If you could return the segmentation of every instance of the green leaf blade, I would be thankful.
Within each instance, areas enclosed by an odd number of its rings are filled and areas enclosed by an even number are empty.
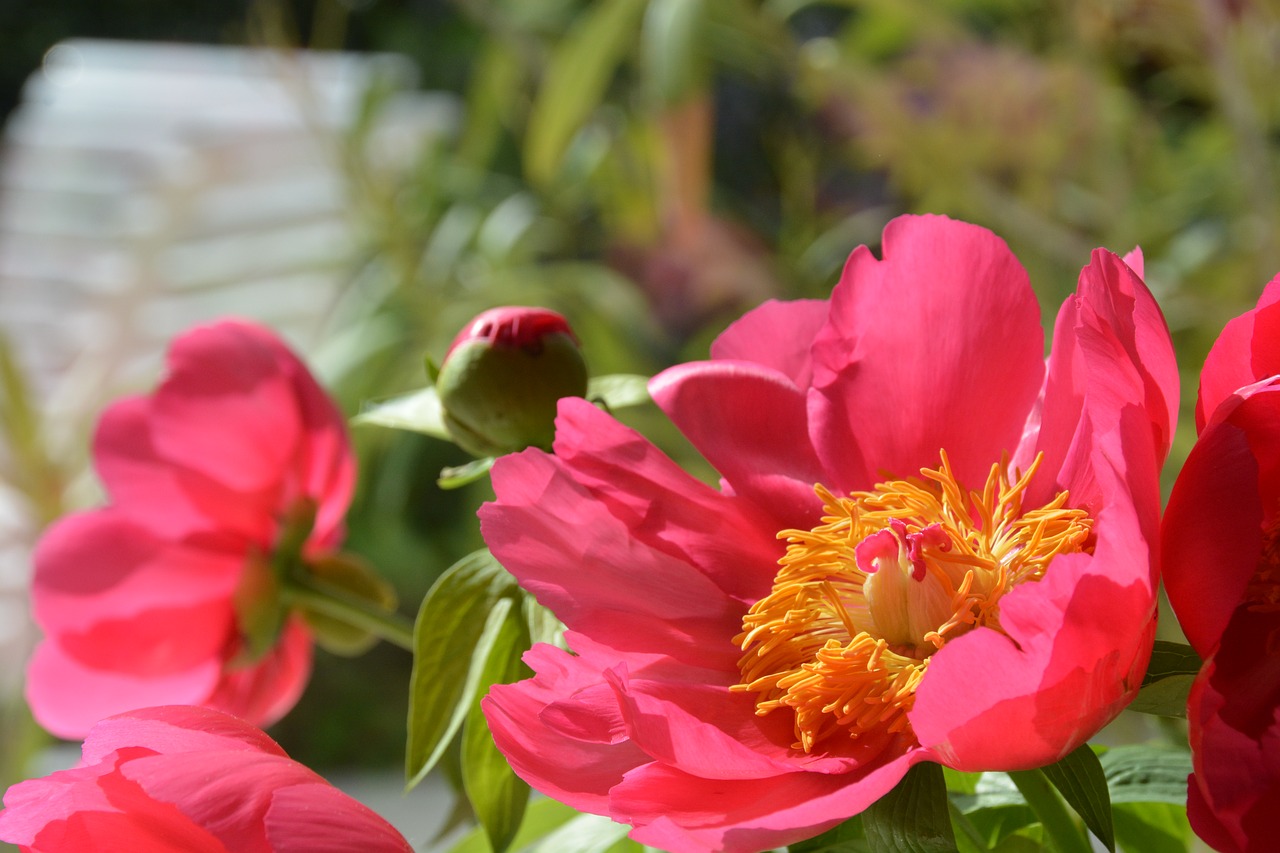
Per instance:
[[[523,614],[510,598],[498,601],[487,621],[484,646],[485,655],[480,667],[474,695],[463,729],[461,752],[463,786],[494,853],[504,853],[517,833],[522,821],[530,790],[529,785],[515,775],[505,758],[495,745],[482,710],[481,699],[494,684],[510,683],[531,676],[532,672],[521,660],[522,653],[529,648],[530,640]]]
[[[445,424],[443,410],[434,386],[429,386],[421,390],[376,403],[367,404],[363,411],[351,420],[354,425],[374,425],[426,434],[452,443],[453,439]]]
[[[492,616],[500,601],[508,601],[518,593],[515,581],[485,549],[466,556],[444,573],[424,598],[414,629],[414,664],[411,672],[406,757],[406,774],[410,788],[417,784],[440,759],[451,740],[463,725],[480,677],[479,667],[473,665],[473,657],[485,661],[488,652],[481,649],[482,640],[493,635]]]
[[[1059,761],[1042,769],[1045,775],[1067,802],[1084,821],[1089,829],[1112,853],[1116,850],[1110,798],[1106,776],[1097,756],[1086,743]]]
[[[602,0],[589,6],[566,36],[560,42],[551,60],[530,115],[524,150],[526,171],[533,184],[547,186],[554,179],[564,154],[577,131],[602,101],[613,74],[633,41],[645,6],[645,0]]]
[[[874,853],[959,853],[952,826],[945,777],[941,766],[930,762],[923,762],[912,767],[894,789],[862,813],[868,849]]]

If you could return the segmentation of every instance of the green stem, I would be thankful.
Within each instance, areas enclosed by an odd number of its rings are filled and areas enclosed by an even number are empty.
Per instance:
[[[381,608],[371,602],[348,595],[339,587],[311,577],[290,576],[285,582],[281,591],[281,598],[286,605],[303,607],[314,612],[335,618],[345,623],[365,630],[408,651],[413,652],[413,625],[406,619],[398,614]]]
[[[1092,853],[1092,848],[1085,833],[1072,817],[1064,803],[1040,769],[1012,771],[1008,774],[1039,819],[1053,847],[1061,853]]]

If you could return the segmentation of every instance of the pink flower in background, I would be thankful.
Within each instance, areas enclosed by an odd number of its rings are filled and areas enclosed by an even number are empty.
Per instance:
[[[137,710],[98,722],[86,737],[77,767],[15,785],[6,793],[0,819],[0,839],[31,853],[82,853],[97,850],[126,850],[136,853],[332,853],[411,853],[408,842],[379,816],[291,758],[267,735],[233,716],[201,707],[171,706]]]
[[[1198,438],[1174,486],[1163,523],[1162,569],[1169,597],[1187,637],[1205,661],[1187,703],[1194,772],[1189,781],[1188,812],[1192,827],[1205,840],[1221,851],[1267,851],[1275,848],[1274,816],[1280,812],[1280,276],[1269,284],[1255,309],[1229,322],[1211,351],[1202,372],[1197,412]]]
[[[720,473],[719,491],[692,478],[645,440],[584,400],[561,400],[554,456],[534,449],[498,460],[492,472],[497,499],[480,510],[485,539],[502,564],[567,624],[570,653],[541,644],[525,656],[536,677],[492,690],[483,705],[496,741],[521,777],[568,805],[633,825],[632,838],[668,850],[761,850],[809,837],[861,811],[891,789],[914,763],[933,760],[964,770],[1030,768],[1061,759],[1117,714],[1138,690],[1153,641],[1160,471],[1177,409],[1178,376],[1164,319],[1139,277],[1142,258],[1096,251],[1058,317],[1047,364],[1037,303],[1024,271],[1002,241],[984,229],[938,217],[901,217],[884,230],[882,261],[863,246],[853,253],[829,301],[768,302],[731,326],[712,346],[712,360],[669,369],[649,384],[657,403]]]
[[[37,547],[32,592],[34,614],[45,635],[28,668],[27,698],[38,721],[51,732],[67,738],[82,737],[98,719],[133,708],[161,704],[197,704],[229,711],[262,726],[275,721],[295,704],[309,676],[312,639],[299,616],[288,617],[270,648],[250,654],[236,614],[255,593],[245,581],[250,564],[260,568],[272,559],[288,519],[315,517],[300,551],[310,558],[337,546],[354,479],[354,464],[341,414],[293,353],[269,330],[245,322],[228,321],[194,329],[175,340],[168,354],[168,374],[152,395],[124,398],[106,409],[92,445],[95,464],[110,500],[104,508],[67,516],[51,527]]]

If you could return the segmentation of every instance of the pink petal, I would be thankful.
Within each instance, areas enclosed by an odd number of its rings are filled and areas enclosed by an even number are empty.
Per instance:
[[[145,706],[169,704],[200,704],[209,694],[219,677],[220,661],[211,658],[187,671],[158,677],[138,677],[86,667],[68,656],[52,642],[46,641],[37,647],[27,669],[26,697],[33,714],[42,727],[61,738],[74,739],[83,737],[97,721],[105,717]]]
[[[1187,708],[1195,772],[1189,780],[1188,814],[1195,832],[1219,850],[1263,853],[1274,846],[1274,819],[1280,804],[1280,659],[1273,653],[1276,638],[1280,636],[1280,614],[1245,604],[1235,610],[1218,649],[1207,661],[1192,689]]]
[[[1065,302],[1056,322],[1038,434],[1032,450],[1028,436],[1016,459],[1025,468],[1036,453],[1044,453],[1043,470],[1050,474],[1027,496],[1032,505],[1048,502],[1058,490],[1070,489],[1075,505],[1095,508],[1100,497],[1089,468],[1092,449],[1100,434],[1122,432],[1129,436],[1114,459],[1131,458],[1141,461],[1135,442],[1144,440],[1152,449],[1156,467],[1140,463],[1134,471],[1147,480],[1167,455],[1177,414],[1180,381],[1168,332],[1158,307],[1138,276],[1115,255],[1099,248],[1081,274],[1077,293]],[[1154,539],[1155,507],[1144,507],[1144,528]],[[1145,425],[1134,423],[1134,402],[1140,403],[1149,420]],[[1131,488],[1145,491],[1150,484],[1133,482]],[[1136,431],[1149,430],[1150,439],[1143,439]]]
[[[391,825],[367,807],[326,783],[314,783],[283,788],[274,792],[265,821],[266,832],[273,853],[349,853],[357,850],[363,853],[413,853],[413,848]]]
[[[169,353],[169,376],[152,397],[152,440],[157,452],[165,458],[182,460],[189,467],[234,490],[251,493],[279,483],[283,472],[297,453],[302,426],[293,385],[283,367],[279,350],[264,338],[265,332],[245,324],[227,322],[195,329],[174,341]]]
[[[1269,391],[1245,399],[1229,397],[1193,447],[1172,490],[1162,526],[1162,571],[1169,600],[1190,643],[1203,657],[1212,654],[1256,569],[1263,546],[1264,507],[1275,505],[1260,494],[1263,483],[1280,484],[1280,391]]]
[[[0,813],[0,839],[22,845],[34,853],[103,850],[127,850],[140,853],[232,853],[171,805],[152,801],[138,786],[118,774],[114,759],[102,766],[77,768],[13,786],[5,797],[6,809]]]
[[[84,741],[82,751],[84,764],[95,764],[104,760],[114,751],[128,747],[139,747],[162,754],[214,751],[248,751],[284,757],[285,753],[276,742],[260,730],[241,719],[204,707],[184,705],[172,705],[141,708],[107,718],[96,724]]]
[[[785,845],[817,834],[862,811],[894,787],[911,766],[930,757],[925,750],[913,750],[859,775],[849,774],[794,773],[757,779],[725,780],[703,779],[662,764],[645,765],[629,773],[611,795],[612,819],[637,826],[630,834],[634,840],[666,850],[746,853]]]
[[[805,300],[785,301],[769,300],[732,323],[710,346],[711,359],[751,362],[784,374],[798,389],[807,390],[812,382],[811,343],[827,319],[829,308],[828,300]]]
[[[790,748],[795,739],[794,718],[790,713],[774,713],[761,718],[755,714],[755,696],[729,692],[727,685],[669,678],[660,680],[645,672],[633,677],[620,669],[603,673],[614,689],[630,740],[658,761],[703,779],[750,779],[796,772],[845,773],[882,758],[880,747],[827,754],[806,755]]]
[[[275,528],[276,490],[246,492],[231,490],[217,480],[185,465],[185,456],[170,458],[159,456],[151,438],[153,407],[151,398],[135,397],[119,400],[107,408],[98,422],[93,444],[94,465],[114,503],[136,523],[160,534],[176,538],[200,531],[214,530],[235,533],[246,541],[268,544]]]
[[[883,260],[877,261],[864,246],[854,251],[832,296],[829,322],[813,344],[815,392],[812,411],[814,444],[826,471],[825,485],[844,492],[868,488],[885,473],[899,478],[939,464],[939,450],[946,449],[961,483],[981,483],[991,463],[1016,444],[1043,377],[1043,340],[1037,304],[1025,272],[1003,241],[985,229],[936,216],[901,217],[890,222],[883,235]]]
[[[1155,601],[1149,556],[1133,508],[1115,487],[1115,471],[1108,469],[1110,499],[1095,521],[1095,554],[1068,554],[1054,559],[1042,580],[1017,586],[1000,600],[1000,620],[1007,635],[982,627],[949,642],[932,657],[909,717],[921,744],[936,751],[948,766],[963,770],[1009,770],[1042,766],[1065,756],[1118,714],[1137,692],[1149,657],[1155,626]]]
[[[483,535],[497,559],[569,627],[621,651],[657,651],[701,665],[736,671],[737,648],[730,641],[739,629],[742,609],[696,566],[631,534],[635,519],[614,517],[608,506],[575,480],[574,472],[563,462],[536,449],[500,458],[492,470],[496,499],[479,510]]]
[[[721,494],[689,475],[644,438],[581,398],[567,398],[560,403],[555,452],[578,482],[609,508],[612,515],[626,523],[632,536],[657,549],[699,568],[726,593],[742,601],[752,602],[768,593],[784,549],[776,537],[775,522],[748,502]],[[812,498],[812,487],[804,487]]]
[[[1123,256],[1123,262],[1141,279],[1145,279],[1145,274],[1144,270],[1145,266],[1143,250],[1139,247],[1135,248]]]
[[[495,685],[481,704],[495,741],[517,774],[536,789],[576,809],[599,814],[608,814],[608,793],[628,771],[651,760],[628,740],[614,736],[622,730],[621,717],[612,698],[591,690],[602,682],[601,672],[575,656],[541,643],[525,655],[525,660],[535,672],[535,677],[510,685]],[[586,691],[587,705],[579,698]]]
[[[313,644],[311,633],[299,616],[290,618],[273,649],[261,660],[251,666],[226,669],[218,683],[202,704],[239,716],[255,725],[268,726],[279,720],[295,706],[307,684],[312,666]]]
[[[34,616],[49,637],[56,639],[61,651],[77,659],[84,666],[141,677],[162,676],[184,672],[221,656],[234,631],[234,615],[230,598],[239,581],[244,557],[174,545],[157,540],[110,508],[66,517],[53,526],[37,546],[32,592]]]
[[[155,609],[198,605],[223,601],[230,616],[229,598],[239,582],[245,555],[188,547],[161,540],[111,508],[66,516],[53,525],[39,542],[34,556],[35,570],[32,582],[33,607],[37,620],[48,633],[85,628],[100,620],[131,617]]]
[[[785,376],[771,369],[740,361],[716,361],[678,365],[651,379],[649,386],[652,397],[726,481],[734,493],[749,500],[773,517],[773,530],[811,526],[822,510],[812,488],[825,477],[810,442],[806,395]]]
[[[1204,427],[1216,408],[1238,389],[1280,372],[1280,304],[1280,274],[1265,287],[1255,308],[1228,322],[1209,353],[1201,374],[1199,397],[1196,409],[1196,423],[1198,431]]]
[[[247,853],[272,853],[263,822],[276,789],[293,785],[323,782],[315,773],[286,757],[237,751],[190,751],[139,758],[122,765],[119,772],[139,785],[154,801],[173,804],[195,824],[204,828],[231,850]]]

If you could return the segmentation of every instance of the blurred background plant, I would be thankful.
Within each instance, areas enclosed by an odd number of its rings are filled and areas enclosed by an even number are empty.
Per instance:
[[[1249,307],[1280,265],[1280,86],[1280,2],[1263,0],[328,0],[187,6],[132,0],[97,5],[50,0],[0,7],[0,110],[15,107],[21,82],[60,38],[90,36],[400,53],[418,66],[420,88],[444,94],[456,107],[446,131],[422,139],[408,168],[391,168],[379,154],[378,118],[395,104],[392,91],[373,86],[343,142],[344,213],[357,235],[325,339],[311,351],[347,411],[425,385],[424,354],[438,360],[459,327],[484,308],[504,304],[545,305],[568,316],[594,374],[654,372],[676,361],[705,357],[708,343],[733,317],[767,298],[825,297],[854,245],[877,242],[883,224],[901,212],[937,212],[983,224],[1005,237],[1031,274],[1049,321],[1094,247],[1145,250],[1147,275],[1173,330],[1184,373],[1184,419],[1165,482],[1171,482],[1190,443],[1196,376],[1206,350],[1226,320]],[[473,515],[487,488],[482,482],[450,494],[434,486],[438,470],[466,459],[454,446],[409,432],[358,427],[361,477],[348,543],[392,578],[410,608],[445,568],[480,544]],[[303,704],[274,731],[294,757],[313,766],[397,764],[403,747],[408,659],[399,649],[382,648],[356,662],[323,659]],[[65,500],[49,484],[70,482],[82,460],[50,460],[31,439],[40,432],[17,374],[6,380],[5,419],[12,470],[4,471],[45,521]],[[690,466],[699,464],[655,410],[640,408],[625,416]]]

